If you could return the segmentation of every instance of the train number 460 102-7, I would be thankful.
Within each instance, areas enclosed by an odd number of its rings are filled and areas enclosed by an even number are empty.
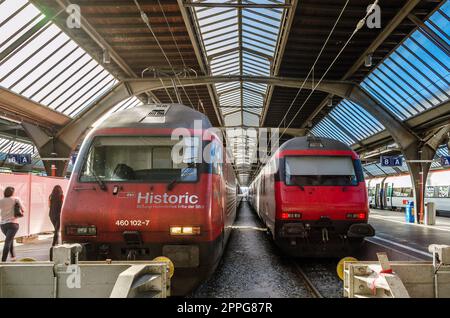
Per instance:
[[[116,226],[121,226],[119,227],[128,226],[148,226],[150,222],[150,220],[117,220],[115,223]]]

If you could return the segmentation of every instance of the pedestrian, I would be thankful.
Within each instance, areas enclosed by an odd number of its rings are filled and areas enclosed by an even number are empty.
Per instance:
[[[16,210],[19,210],[23,216],[24,211],[22,201],[21,203],[20,199],[13,196],[15,191],[14,187],[7,187],[4,191],[4,198],[0,200],[1,221],[0,224],[1,230],[5,236],[5,240],[4,245],[2,256],[2,262],[6,262],[9,252],[11,255],[11,262],[16,260],[14,248],[14,239],[19,229],[18,218],[20,213],[17,213]]]
[[[60,220],[61,212],[64,196],[63,191],[60,185],[56,185],[53,190],[49,198],[49,216],[55,230],[52,245],[53,246],[57,245],[59,240]]]

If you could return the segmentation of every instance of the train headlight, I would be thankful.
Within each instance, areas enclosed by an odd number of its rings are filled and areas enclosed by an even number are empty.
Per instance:
[[[361,220],[366,219],[366,213],[349,213],[346,215],[347,219],[357,219]]]
[[[98,233],[97,232],[96,226],[84,226],[70,225],[66,227],[66,233],[67,235],[76,236],[94,236]]]
[[[176,226],[178,227],[170,227],[170,234],[175,236],[180,235],[199,235],[200,233],[200,227],[188,226],[180,227]]]

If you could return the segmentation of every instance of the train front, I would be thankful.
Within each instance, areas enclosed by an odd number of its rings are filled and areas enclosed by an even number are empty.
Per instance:
[[[368,223],[369,209],[365,182],[361,164],[357,154],[344,144],[330,139],[305,137],[292,139],[282,146],[279,152],[279,179],[276,183],[276,199],[278,203],[276,211],[276,229],[275,238],[279,245],[290,254],[298,256],[329,257],[343,256],[358,249],[366,236],[374,236],[374,230]]]
[[[162,255],[172,260],[176,269],[172,287],[172,294],[184,294],[193,288],[213,270],[219,261],[223,242],[222,197],[212,198],[213,193],[220,194],[220,182],[211,175],[211,165],[198,160],[198,155],[209,146],[210,154],[214,137],[203,133],[211,125],[204,115],[182,105],[168,105],[152,106],[146,105],[113,115],[91,133],[84,142],[78,156],[71,179],[62,214],[62,242],[81,243],[83,247],[83,258],[89,260],[149,260]],[[191,136],[177,139],[170,138],[176,129]]]

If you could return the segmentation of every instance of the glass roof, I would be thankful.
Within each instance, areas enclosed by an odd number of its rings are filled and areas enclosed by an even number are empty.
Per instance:
[[[27,143],[19,141],[16,141],[11,138],[0,137],[0,154],[32,154],[32,156],[36,156],[37,152],[34,146],[31,142],[27,142]]]
[[[261,0],[257,1],[237,0],[196,0],[192,3],[211,4],[237,4],[241,6],[231,7],[214,6],[210,7],[194,7],[193,12],[212,75],[248,75],[271,76],[271,64],[277,48],[280,26],[287,10],[279,6],[287,3],[283,0]],[[221,113],[226,127],[258,127],[268,87],[264,84],[259,84],[237,82],[233,83],[220,83],[215,86],[219,100]],[[244,157],[250,147],[254,147],[257,143],[249,144],[246,136],[245,129],[241,129],[242,135],[234,135],[235,141],[230,143],[234,146],[233,152],[238,170],[242,167],[248,167],[250,163],[249,157]],[[264,8],[251,6],[255,4],[263,4],[272,6]],[[247,174],[241,173],[241,183],[246,178]]]
[[[88,106],[98,97],[118,82],[115,78],[72,40],[58,27],[47,19],[37,8],[26,0],[7,0],[0,2],[0,33],[2,37],[0,44],[0,85],[5,88],[71,117],[75,116]]]
[[[407,38],[381,63],[366,78],[360,85],[372,94],[401,120],[406,120],[426,110],[449,101],[450,95],[449,51],[450,37],[450,1],[447,0],[425,23],[425,27],[419,28]],[[359,106],[345,100],[336,107],[312,129],[314,135],[333,138],[343,141],[350,146],[385,129],[379,122]]]
[[[340,140],[349,145],[351,145],[372,135],[380,132],[385,129],[381,123],[361,107],[355,103],[345,100],[343,100],[320,122],[311,130],[314,135],[324,137],[332,138]]]

